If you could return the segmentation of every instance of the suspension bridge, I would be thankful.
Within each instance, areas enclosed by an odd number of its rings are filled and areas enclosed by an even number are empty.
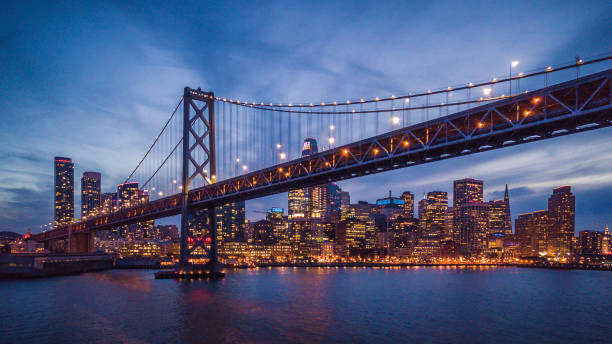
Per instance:
[[[576,59],[575,63],[548,67],[528,73],[510,74],[506,77],[399,95],[319,102],[275,103],[217,97],[214,93],[186,87],[180,100],[145,154],[125,180],[138,183],[144,197],[126,202],[119,208],[101,211],[96,215],[34,235],[34,239],[51,249],[55,242],[63,241],[67,252],[88,252],[93,250],[93,236],[95,232],[174,215],[181,215],[181,255],[175,273],[179,275],[196,271],[210,275],[220,271],[217,254],[217,230],[215,224],[215,207],[292,190],[476,153],[611,126],[612,122],[612,55],[586,60]],[[315,149],[305,138],[316,138],[322,147]]]

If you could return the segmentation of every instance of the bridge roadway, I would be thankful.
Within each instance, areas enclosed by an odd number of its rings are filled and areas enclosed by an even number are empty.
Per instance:
[[[404,128],[298,159],[191,190],[188,195],[189,206],[198,209],[218,206],[240,200],[246,200],[288,191],[292,189],[312,186],[470,154],[611,126],[612,122],[612,69],[508,98]],[[181,194],[176,194],[114,213],[103,215],[44,232],[33,236],[36,241],[46,242],[118,227],[123,225],[180,214],[181,210]]]

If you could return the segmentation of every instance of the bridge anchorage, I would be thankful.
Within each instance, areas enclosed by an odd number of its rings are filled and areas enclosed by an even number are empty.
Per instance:
[[[210,92],[204,92],[199,89],[195,90],[185,87],[183,98],[182,166],[181,198],[180,259],[173,271],[161,271],[155,274],[156,278],[208,278],[223,277],[222,266],[218,259],[217,231],[216,224],[215,208],[212,204],[206,208],[195,209],[189,205],[189,187],[198,178],[202,178],[206,186],[214,183],[216,179],[215,130],[214,94]]]

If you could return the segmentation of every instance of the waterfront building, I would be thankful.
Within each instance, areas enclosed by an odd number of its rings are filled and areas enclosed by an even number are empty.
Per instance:
[[[571,191],[571,186],[564,186],[553,189],[553,193],[548,200],[548,207],[549,219],[548,223],[549,243],[548,252],[552,255],[567,257],[570,253],[572,240],[575,232],[575,198]]]
[[[101,173],[97,172],[84,172],[81,181],[81,219],[83,219],[99,215],[101,208]]]
[[[481,203],[465,203],[460,206],[458,214],[459,229],[460,237],[460,243],[468,255],[480,255],[487,251],[488,245],[488,216],[490,205],[485,203],[479,202]]]
[[[604,232],[604,234],[602,240],[602,254],[604,254],[608,255],[612,254],[612,236],[610,233],[608,225],[606,225]]]
[[[401,196],[401,199],[405,202],[402,206],[403,210],[403,212],[402,216],[406,218],[413,218],[414,216],[414,196],[411,192],[407,191],[404,191]]]
[[[417,239],[417,243],[414,247],[412,254],[412,258],[417,259],[423,261],[428,261],[439,258],[441,253],[440,248],[440,234],[433,232],[426,232]]]
[[[339,222],[336,228],[336,247],[339,251],[338,254],[343,256],[347,255],[350,248],[365,248],[369,245],[366,242],[366,233],[368,225],[367,221],[360,220],[356,218],[351,218]]]
[[[230,203],[216,208],[217,238],[219,243],[226,241],[246,241],[245,216],[245,201],[241,201],[239,202]]]
[[[62,226],[72,223],[74,218],[74,165],[71,159],[66,157],[55,157],[54,162],[54,187],[55,191],[54,198],[54,210],[55,226]]]
[[[584,230],[579,232],[578,243],[580,250],[580,254],[594,254],[592,255],[602,254],[603,251],[602,248],[604,233],[597,231]]]
[[[454,214],[452,238],[454,242],[462,242],[461,237],[460,229],[463,225],[464,229],[466,226],[461,220],[461,207],[465,204],[471,203],[474,204],[483,203],[483,181],[470,178],[465,178],[467,179],[455,180],[453,184],[453,208]]]
[[[259,220],[261,221],[254,222],[253,225],[252,242],[259,244],[274,244],[275,240],[274,239],[274,229],[273,225],[270,221],[264,220]]]
[[[515,236],[520,245],[518,253],[523,256],[532,256],[543,255],[547,253],[548,245],[548,218],[549,220],[548,210],[541,210],[530,213],[520,214],[515,222],[515,227],[516,231]]]
[[[289,243],[289,237],[288,218],[284,214],[284,208],[272,208],[266,211],[266,220],[272,224],[273,230],[273,234],[274,242],[278,243],[287,244]]]

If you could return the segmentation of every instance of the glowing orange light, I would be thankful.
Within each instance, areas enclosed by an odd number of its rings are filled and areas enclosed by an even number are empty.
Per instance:
[[[524,113],[525,116],[529,116],[530,115],[530,111],[525,110]]]
[[[484,125],[482,122],[478,122],[478,128],[482,128]]]
[[[405,146],[409,146],[409,142],[407,141],[403,141],[403,145]]]
[[[539,103],[541,100],[541,98],[540,97],[536,97],[532,99],[532,103],[535,104]]]
[[[278,169],[279,172],[283,172],[283,169],[281,168]]]
[[[343,149],[343,153],[344,155],[348,155],[349,151],[347,149]]]
[[[374,151],[373,149],[374,154],[378,154],[379,150],[375,148]]]

